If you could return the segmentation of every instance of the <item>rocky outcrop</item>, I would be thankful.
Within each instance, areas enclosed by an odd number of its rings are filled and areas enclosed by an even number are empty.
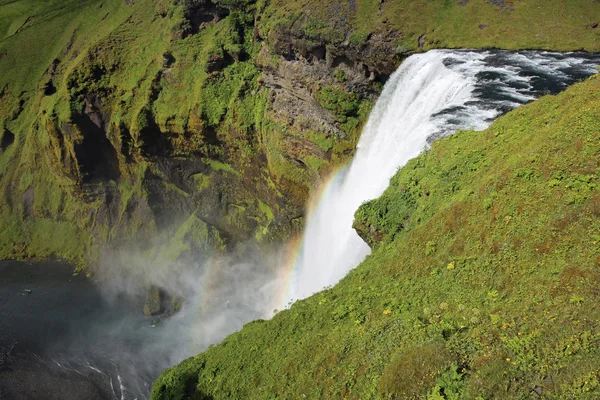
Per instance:
[[[310,130],[327,135],[333,135],[339,137],[343,136],[344,132],[340,130],[333,115],[319,105],[314,96],[313,89],[321,85],[333,82],[331,71],[324,64],[318,63],[313,64],[305,59],[290,61],[282,60],[275,66],[268,65],[264,67],[261,79],[264,86],[269,89],[269,96],[272,106],[272,118],[279,122],[284,126],[299,131]],[[272,55],[264,46],[262,57],[268,58]]]
[[[370,246],[368,247],[374,248],[378,244],[384,241],[386,234],[373,225],[365,223],[362,221],[355,220],[353,224],[353,228],[357,233],[362,240]]]
[[[210,0],[193,0],[185,2],[184,11],[185,18],[179,29],[178,33],[181,38],[184,38],[197,33],[209,23],[216,22],[229,15],[230,11],[227,7],[224,7]]]
[[[0,149],[3,151],[7,150],[9,146],[13,144],[15,140],[15,134],[10,131],[6,129],[4,129],[4,131],[0,139]]]
[[[159,288],[155,286],[151,286],[146,289],[146,299],[143,307],[143,311],[144,315],[149,316],[153,316],[158,315],[166,311],[168,306],[167,303],[167,295],[164,291]]]

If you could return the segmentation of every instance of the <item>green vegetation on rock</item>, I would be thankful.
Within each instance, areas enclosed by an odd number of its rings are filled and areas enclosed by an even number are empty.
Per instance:
[[[272,0],[265,12],[268,17],[265,23],[269,30],[284,29],[300,30],[313,41],[322,40],[337,44],[346,41],[353,46],[360,47],[376,36],[386,36],[394,40],[397,52],[402,53],[419,49],[446,48],[494,48],[517,49],[530,48],[563,51],[580,49],[599,51],[599,35],[596,24],[600,13],[594,0],[464,0],[460,1],[396,0],[385,1],[359,0],[340,3],[316,0]],[[387,54],[388,60],[394,55]]]
[[[547,96],[503,116],[484,132],[462,132],[434,143],[431,149],[410,162],[395,175],[383,197],[363,205],[356,213],[355,227],[373,244],[373,253],[336,286],[297,303],[266,321],[252,322],[220,343],[164,372],[153,386],[152,399],[215,398],[377,398],[482,399],[505,398],[590,399],[600,397],[600,332],[597,288],[600,281],[600,195],[597,188],[600,171],[600,76],[595,76],[557,96]]]
[[[84,267],[95,262],[104,247],[146,241],[157,234],[176,235],[193,214],[215,231],[226,245],[245,240],[282,241],[297,233],[307,198],[333,168],[349,160],[368,113],[385,80],[408,53],[435,47],[476,47],[572,49],[598,50],[597,7],[593,0],[561,1],[550,0],[433,2],[410,0],[333,2],[306,0],[181,0],[175,1],[125,0],[0,0],[0,258],[61,257]]]

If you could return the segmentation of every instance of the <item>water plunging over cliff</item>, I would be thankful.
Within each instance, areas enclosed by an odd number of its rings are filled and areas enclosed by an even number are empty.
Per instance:
[[[309,296],[325,287],[336,283],[363,260],[370,250],[352,228],[353,214],[361,204],[382,194],[397,169],[424,150],[433,139],[450,134],[459,129],[483,130],[498,116],[544,94],[557,93],[575,81],[595,73],[599,60],[589,56],[575,53],[565,54],[542,52],[488,52],[435,50],[430,52],[409,57],[391,77],[373,110],[361,136],[354,160],[346,170],[336,175],[310,214],[301,249],[296,261],[295,271],[286,303]]]

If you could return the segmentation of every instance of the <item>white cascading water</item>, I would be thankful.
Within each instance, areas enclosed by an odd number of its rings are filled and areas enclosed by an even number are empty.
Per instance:
[[[355,157],[347,171],[337,176],[309,217],[286,304],[309,296],[325,287],[335,284],[363,260],[370,250],[352,228],[354,213],[363,202],[379,197],[389,184],[389,180],[399,168],[426,148],[429,141],[461,129],[483,130],[500,114],[532,100],[538,95],[560,91],[566,87],[570,73],[589,75],[594,73],[594,62],[580,58],[575,54],[541,53],[527,52],[519,53],[436,50],[409,57],[390,78],[376,104],[362,133]]]

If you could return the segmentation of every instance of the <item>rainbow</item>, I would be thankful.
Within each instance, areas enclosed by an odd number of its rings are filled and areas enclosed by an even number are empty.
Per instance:
[[[295,237],[290,243],[283,263],[279,273],[277,286],[279,289],[274,300],[274,308],[278,310],[289,308],[294,301],[299,300],[294,298],[294,285],[297,281],[299,272],[302,264],[302,255],[304,247],[304,240],[303,233]],[[329,176],[319,188],[311,196],[307,206],[307,217],[306,224],[310,221],[311,215],[321,206],[323,199],[327,198],[331,191],[339,185],[335,183],[339,183],[347,171],[349,164],[344,164],[331,172]]]

